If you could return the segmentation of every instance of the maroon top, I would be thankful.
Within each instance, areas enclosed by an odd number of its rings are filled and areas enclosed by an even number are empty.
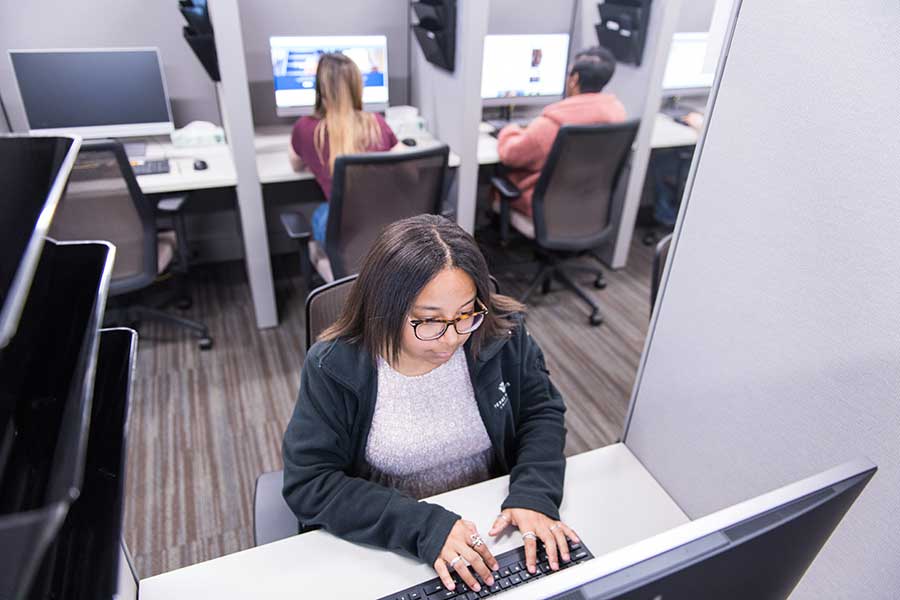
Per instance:
[[[319,184],[326,198],[330,199],[332,183],[332,177],[328,170],[329,154],[329,147],[328,136],[326,132],[323,150],[323,157],[324,161],[320,160],[314,144],[314,131],[319,121],[316,117],[304,116],[297,121],[293,128],[291,140],[292,148],[310,170]],[[380,114],[373,113],[380,129],[380,140],[375,144],[369,147],[366,151],[385,151],[395,146],[398,142],[396,136]]]

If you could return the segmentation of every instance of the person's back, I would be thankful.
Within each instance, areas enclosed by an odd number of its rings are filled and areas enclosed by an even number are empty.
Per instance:
[[[330,200],[335,159],[341,155],[364,152],[389,150],[397,144],[397,139],[381,115],[366,113],[362,110],[362,79],[358,68],[352,60],[341,54],[323,54],[319,60],[316,76],[316,102],[314,115],[300,118],[293,128],[290,157],[293,168],[298,171],[307,168],[311,171],[322,190],[326,201]],[[328,207],[327,202],[317,208],[312,217],[313,237],[320,242],[324,241],[325,229],[327,223]]]
[[[498,152],[500,160],[509,170],[506,177],[522,191],[522,196],[510,205],[515,209],[531,217],[533,191],[560,127],[564,125],[619,123],[626,119],[625,108],[615,95],[601,91],[611,78],[615,68],[615,60],[611,53],[604,48],[596,47],[577,53],[566,83],[566,98],[544,108],[541,115],[524,128],[514,125],[506,126],[498,135]]]

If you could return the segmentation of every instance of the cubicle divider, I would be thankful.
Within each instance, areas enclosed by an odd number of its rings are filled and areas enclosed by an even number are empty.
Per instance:
[[[791,598],[895,598],[900,584],[900,516],[898,512],[900,416],[900,324],[897,314],[900,280],[896,255],[900,233],[899,172],[900,124],[896,117],[897,79],[900,63],[896,32],[900,26],[899,7],[874,0],[813,12],[805,4],[758,0],[740,5],[723,70],[719,75],[704,134],[695,157],[662,288],[635,385],[625,443],[691,519],[858,456],[867,456],[880,469]],[[845,121],[835,115],[857,115]]]

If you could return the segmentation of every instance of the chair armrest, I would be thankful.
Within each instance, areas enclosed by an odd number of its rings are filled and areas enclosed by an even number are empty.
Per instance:
[[[285,231],[290,238],[302,243],[310,240],[312,234],[312,230],[309,222],[303,214],[298,212],[286,212],[280,214],[280,218]]]
[[[521,197],[521,191],[512,183],[504,177],[495,175],[490,178],[491,184],[500,194],[502,199],[515,199]]]
[[[182,194],[184,195],[171,196],[160,199],[157,203],[157,210],[164,213],[175,213],[180,211],[187,199],[187,194]]]

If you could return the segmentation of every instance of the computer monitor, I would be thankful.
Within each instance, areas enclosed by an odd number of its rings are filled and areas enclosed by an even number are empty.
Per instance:
[[[722,510],[573,568],[561,576],[569,578],[546,596],[558,600],[643,600],[657,598],[668,600],[692,600],[698,598],[726,598],[733,600],[783,599],[789,596],[847,511],[876,471],[876,467],[866,459],[846,463],[828,471]],[[542,583],[547,585],[559,574]]]
[[[87,138],[144,136],[169,134],[174,129],[166,87],[157,48],[106,49],[11,50],[10,57],[27,118],[29,130],[33,133],[48,134],[77,134]]]
[[[486,35],[484,41],[481,93],[483,107],[531,104],[545,104],[562,98],[564,92],[569,50],[569,34],[537,34],[533,35]]]
[[[295,116],[312,114],[315,103],[316,71],[321,54],[339,52],[351,58],[358,66],[363,78],[363,109],[370,111],[384,111],[388,105],[388,88],[387,38],[383,35],[363,36],[280,36],[270,37],[270,47],[277,116]]]
[[[663,90],[665,95],[670,96],[708,93],[712,86],[715,74],[720,47],[713,48],[709,45],[709,32],[683,32],[674,34],[663,78]]]

